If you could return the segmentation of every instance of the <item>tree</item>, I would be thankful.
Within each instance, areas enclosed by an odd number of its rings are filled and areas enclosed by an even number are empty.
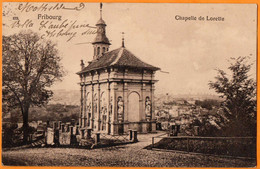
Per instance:
[[[220,98],[221,97],[225,99],[221,105],[225,121],[225,125],[223,128],[223,134],[231,136],[256,136],[256,84],[255,80],[248,75],[252,65],[248,63],[248,57],[240,57],[236,58],[230,58],[230,65],[228,68],[233,74],[229,75],[225,72],[223,70],[217,69],[218,75],[214,78],[216,79],[214,82],[210,81],[209,84],[210,88],[214,89],[217,93],[221,94]]]
[[[196,106],[202,106],[200,107],[204,108],[208,110],[212,110],[214,106],[215,107],[219,107],[219,101],[211,99],[206,99],[202,101],[198,100],[196,100],[195,103]]]
[[[195,126],[198,126],[199,128],[199,136],[203,136],[210,137],[218,136],[219,132],[219,130],[216,122],[215,125],[210,122],[214,120],[212,120],[209,114],[201,116],[198,118],[196,118],[191,121],[185,128],[186,132],[192,134],[190,135],[195,135]]]
[[[56,80],[60,80],[64,73],[62,67],[60,63],[61,58],[58,54],[58,51],[55,44],[48,40],[44,40],[40,38],[38,34],[31,31],[22,32],[21,33],[8,36],[3,36],[2,49],[2,70],[3,84],[2,88],[3,98],[3,104],[6,110],[11,109],[19,108],[22,114],[23,118],[23,138],[25,143],[27,142],[28,130],[28,116],[29,110],[31,106],[40,106],[48,102],[53,93],[49,88]]]

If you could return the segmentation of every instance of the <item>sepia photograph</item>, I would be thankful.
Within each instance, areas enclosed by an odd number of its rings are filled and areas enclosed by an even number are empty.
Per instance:
[[[257,163],[256,153],[257,103],[257,4],[169,3],[134,3],[46,2],[20,2],[2,2],[2,150],[2,166],[44,166],[119,167],[256,167]]]

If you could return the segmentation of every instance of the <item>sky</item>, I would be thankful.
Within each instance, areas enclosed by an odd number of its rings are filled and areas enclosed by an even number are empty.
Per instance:
[[[226,71],[229,64],[228,61],[229,57],[251,56],[250,61],[256,63],[256,52],[257,6],[254,4],[187,4],[165,3],[103,3],[102,17],[107,25],[106,30],[107,36],[111,42],[110,50],[116,49],[121,47],[122,32],[125,32],[125,47],[143,61],[162,69],[157,71],[155,77],[158,81],[155,86],[157,92],[165,92],[175,94],[215,94],[214,90],[210,90],[208,84],[210,80],[213,80],[217,73],[215,69],[219,68]],[[76,33],[75,37],[68,41],[71,36],[62,36],[46,37],[46,31],[60,31],[61,28],[54,29],[48,28],[47,24],[60,24],[66,20],[69,26],[76,21],[76,24],[88,24],[93,28],[100,17],[99,3],[84,3],[84,7],[80,6],[79,3],[63,3],[70,10],[56,10],[44,11],[35,8],[46,4],[50,7],[54,6],[58,3],[14,3],[11,2],[3,4],[3,10],[5,15],[3,17],[3,35],[10,35],[18,32],[22,30],[30,29],[57,43],[59,51],[66,74],[61,82],[57,82],[51,89],[79,90],[79,78],[76,72],[80,71],[80,60],[83,59],[86,65],[93,57],[93,47],[91,43],[94,40],[95,34],[81,34],[87,30],[95,30],[92,28],[73,28],[68,31]],[[61,20],[39,18],[39,14],[53,16],[61,16]],[[224,18],[224,21],[210,21],[206,20],[206,16]],[[196,17],[196,20],[177,20],[178,17]],[[36,11],[31,11],[21,10],[27,6],[33,6]],[[250,73],[255,79],[256,73],[255,63]],[[31,20],[32,25],[22,25],[27,19]],[[41,23],[48,21],[45,28],[41,27]],[[18,27],[17,20],[13,17],[18,17],[20,22]],[[200,16],[205,18],[205,20],[198,20]],[[81,7],[80,10],[75,10],[74,7]]]

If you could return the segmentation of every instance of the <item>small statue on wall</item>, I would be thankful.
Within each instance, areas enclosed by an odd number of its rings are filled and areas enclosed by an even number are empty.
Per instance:
[[[87,103],[86,111],[87,113],[91,113],[91,102]]]
[[[94,99],[93,110],[95,120],[97,117],[97,98],[95,94]]]
[[[107,106],[106,95],[103,93],[102,93],[100,101],[101,112],[99,113],[103,114],[107,114]]]
[[[103,115],[107,115],[107,107],[105,106],[103,107],[102,108],[102,113]]]
[[[123,98],[121,96],[119,97],[118,98],[117,105],[118,115],[118,119],[119,123],[123,122],[124,108]]]
[[[151,117],[151,102],[149,97],[146,97],[145,104],[145,112],[147,121],[150,121]]]
[[[87,102],[86,112],[87,114],[88,119],[86,120],[88,121],[87,124],[89,127],[90,125],[91,111],[91,102]]]
[[[107,113],[107,108],[106,107],[102,107],[101,110],[101,117],[100,115],[101,120],[100,118],[102,124],[101,125],[102,129],[100,130],[105,130],[106,129],[106,125]]]

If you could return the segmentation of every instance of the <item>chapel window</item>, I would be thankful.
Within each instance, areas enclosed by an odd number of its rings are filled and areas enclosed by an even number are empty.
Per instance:
[[[97,50],[97,55],[101,54],[100,53],[100,47],[98,47]]]

